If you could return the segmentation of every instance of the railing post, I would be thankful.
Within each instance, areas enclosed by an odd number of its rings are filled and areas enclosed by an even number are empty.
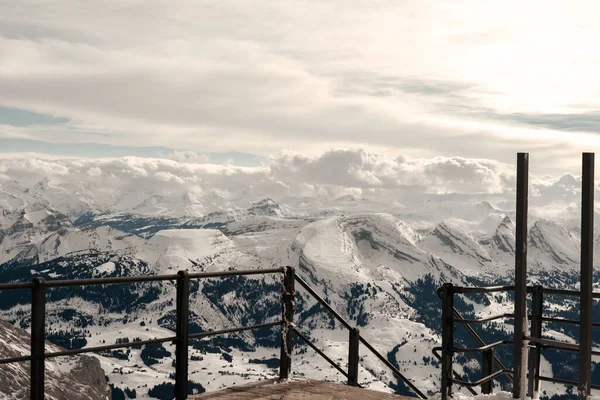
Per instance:
[[[37,277],[33,279],[32,300],[31,341],[31,351],[32,359],[30,363],[30,400],[44,400],[45,357],[45,307],[46,287],[44,278]]]
[[[359,357],[359,345],[360,341],[358,328],[353,328],[349,330],[349,345],[348,368],[348,386],[358,386]]]
[[[494,357],[494,350],[490,349],[482,352],[482,378],[485,378],[489,376],[493,373]],[[493,380],[489,380],[481,385],[482,394],[489,394],[493,393]]]
[[[540,374],[541,348],[540,344],[536,342],[535,346],[530,348],[528,380],[528,396],[534,399],[539,398],[540,384],[539,378]],[[541,339],[542,335],[543,298],[543,292],[541,284],[533,287],[532,298],[532,309],[531,332],[531,337],[534,338]]]
[[[580,286],[581,295],[580,300],[579,370],[578,394],[580,399],[589,399],[591,387],[591,362],[592,340],[592,316],[593,264],[594,225],[594,153],[583,153],[582,160],[582,189],[581,212],[581,243]]]
[[[528,197],[528,183],[529,157],[528,153],[518,153],[517,167],[516,203],[515,266],[514,340],[513,385],[513,398],[525,398],[526,392],[525,371],[527,367],[527,343],[525,339],[528,330],[527,313],[527,235]]]
[[[283,319],[281,345],[279,379],[288,379],[291,368],[291,356],[293,348],[293,331],[290,327],[290,324],[293,324],[293,320],[295,304],[295,271],[293,267],[286,267],[284,271],[282,295],[282,315]]]
[[[442,400],[447,400],[447,398],[452,396],[452,376],[453,371],[452,360],[453,356],[452,352],[453,342],[454,323],[453,316],[453,298],[452,283],[445,283],[442,288],[442,341],[442,358],[441,391]]]
[[[189,275],[188,271],[179,271],[178,274],[176,290],[176,310],[177,316],[176,337],[176,369],[175,398],[178,400],[183,400],[187,398],[188,375],[188,351],[189,329],[188,325],[189,311]]]

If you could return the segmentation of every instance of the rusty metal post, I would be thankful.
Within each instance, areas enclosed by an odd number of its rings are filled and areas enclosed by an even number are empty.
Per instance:
[[[359,336],[359,328],[354,328],[349,330],[349,345],[348,368],[348,386],[358,386],[359,357],[359,345],[360,341]]]
[[[32,300],[31,344],[31,352],[32,358],[30,366],[30,400],[44,400],[45,368],[45,318],[46,286],[44,278],[37,277],[33,279]]]
[[[294,311],[295,283],[295,271],[293,267],[285,267],[284,276],[282,300],[282,309],[283,319],[281,345],[279,379],[288,379],[291,368],[291,354],[293,350],[293,330],[289,324],[293,324]]]
[[[528,330],[527,315],[527,247],[528,185],[529,157],[528,153],[518,153],[517,164],[516,206],[515,267],[514,342],[513,385],[513,398],[524,398],[527,387],[525,383],[527,363],[527,343],[525,339]]]
[[[452,283],[445,283],[442,287],[442,327],[442,356],[441,391],[442,400],[446,400],[452,396],[453,370],[452,362],[453,356],[452,350],[453,346],[454,321],[453,316],[453,301],[454,295],[452,289]]]
[[[582,160],[582,189],[581,212],[581,264],[580,289],[581,293],[580,302],[580,327],[579,350],[579,371],[578,394],[580,399],[588,399],[590,395],[591,385],[592,319],[593,263],[594,206],[594,153],[583,153]]]
[[[482,352],[482,378],[485,378],[489,376],[493,373],[494,359],[494,349],[490,349]],[[494,386],[493,380],[489,380],[481,385],[482,394],[493,394],[493,384]]]
[[[539,398],[540,384],[540,379],[541,345],[537,343],[532,348],[531,346],[529,355],[528,390],[528,396],[534,399]],[[531,335],[532,338],[542,339],[543,296],[542,285],[537,285],[533,287],[532,298],[532,306]]]
[[[176,310],[177,316],[176,337],[176,354],[175,361],[176,369],[175,398],[178,400],[183,400],[187,399],[188,374],[188,354],[189,326],[188,322],[189,316],[189,275],[188,271],[179,271],[178,274],[176,292]]]

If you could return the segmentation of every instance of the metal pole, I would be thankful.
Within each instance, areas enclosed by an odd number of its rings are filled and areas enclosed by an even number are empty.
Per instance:
[[[513,387],[513,398],[524,398],[527,387],[525,383],[527,363],[527,341],[523,339],[527,334],[528,325],[527,322],[527,307],[526,303],[527,289],[527,225],[528,203],[528,181],[529,159],[528,153],[518,153],[517,164],[517,173],[516,202],[515,269],[514,340]]]
[[[539,398],[540,386],[540,379],[541,344],[536,343],[535,346],[530,348],[528,380],[528,396],[534,399]],[[543,296],[542,285],[537,285],[533,287],[532,298],[532,306],[531,335],[532,338],[542,339]]]
[[[44,400],[45,356],[45,303],[46,287],[44,278],[37,277],[33,279],[32,300],[31,344],[31,352],[32,358],[30,366],[30,400]]]
[[[176,325],[176,369],[175,398],[178,400],[185,400],[187,397],[188,375],[188,352],[189,330],[188,320],[189,318],[189,275],[188,271],[179,271],[177,280],[176,297],[177,327]]]
[[[293,267],[286,267],[284,271],[284,276],[282,302],[282,311],[283,317],[281,346],[280,363],[280,379],[288,379],[291,368],[291,358],[293,339],[293,332],[292,328],[289,324],[293,324],[293,320],[295,303],[295,291],[294,287],[295,279],[295,271]]]
[[[441,392],[442,400],[446,400],[452,396],[452,383],[453,371],[452,360],[453,356],[451,348],[453,347],[453,334],[454,330],[453,311],[453,300],[452,283],[445,283],[442,287],[442,299],[443,303],[442,308],[442,319],[441,323],[442,327],[442,361]]]
[[[489,376],[493,373],[494,357],[494,350],[490,349],[482,352],[482,378],[485,378]],[[491,394],[493,391],[493,380],[490,380],[482,384],[481,388],[482,390],[482,394]]]
[[[359,345],[360,341],[359,336],[359,328],[354,328],[349,331],[349,345],[348,368],[348,386],[358,386],[359,357]]]
[[[594,153],[583,153],[582,160],[582,189],[581,212],[581,263],[580,288],[581,292],[580,303],[580,327],[579,350],[579,372],[578,393],[580,399],[589,399],[591,387],[591,362],[592,340],[592,316],[593,250],[594,212]]]

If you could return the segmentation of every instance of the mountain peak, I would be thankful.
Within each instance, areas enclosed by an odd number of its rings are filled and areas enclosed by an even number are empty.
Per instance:
[[[493,211],[497,211],[499,210],[490,203],[491,202],[486,201],[482,201],[482,202],[477,204],[476,207],[482,209]]]
[[[360,200],[354,196],[350,194],[346,194],[348,195],[344,195],[337,198],[335,200],[339,202],[356,202]]]
[[[463,227],[454,223],[444,220],[438,224],[424,240],[425,245],[427,249],[434,253],[438,252],[445,255],[448,259],[456,260],[455,264],[460,264],[465,262],[464,257],[469,257],[475,260],[479,266],[492,260],[486,250],[482,248],[472,235]]]
[[[264,198],[258,201],[253,203],[253,206],[279,206],[277,202],[275,202],[272,198],[268,197],[266,198]]]
[[[492,246],[497,249],[505,253],[514,254],[515,249],[514,224],[508,215],[506,215],[499,224],[496,229],[491,239]]]
[[[565,229],[555,222],[544,219],[540,219],[535,222],[529,232],[531,247],[543,253],[549,260],[544,265],[560,264],[561,265],[569,264],[574,266],[579,263],[579,244],[573,236]],[[542,262],[538,256],[537,258],[538,262]]]
[[[257,202],[253,203],[251,207],[247,209],[249,215],[254,216],[269,216],[282,217],[283,213],[278,203],[270,198],[265,198]]]
[[[514,224],[510,217],[507,215],[505,215],[498,227],[498,228],[503,227],[511,228],[514,227]]]

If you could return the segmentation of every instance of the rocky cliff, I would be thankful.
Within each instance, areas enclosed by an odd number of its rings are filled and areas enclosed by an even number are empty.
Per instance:
[[[105,374],[97,358],[84,355],[67,357],[59,357],[46,360],[45,393],[45,398],[49,400],[111,400],[111,395],[110,389],[105,380]],[[28,362],[0,364],[0,399],[28,399],[30,383]],[[28,355],[30,346],[30,337],[29,333],[6,322],[0,320],[0,358],[8,358]],[[47,352],[61,351],[60,347],[47,342],[46,347]]]

